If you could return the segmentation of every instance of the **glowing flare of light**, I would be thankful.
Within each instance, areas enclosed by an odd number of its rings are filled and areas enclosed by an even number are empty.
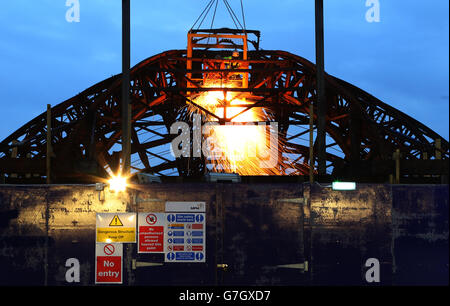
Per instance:
[[[108,182],[110,186],[110,190],[112,191],[119,192],[125,191],[127,186],[127,178],[120,175],[116,175],[118,176],[112,176],[111,178]]]

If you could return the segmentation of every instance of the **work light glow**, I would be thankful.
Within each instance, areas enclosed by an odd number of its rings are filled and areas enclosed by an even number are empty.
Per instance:
[[[110,186],[110,190],[113,191],[118,192],[125,191],[127,186],[127,180],[126,178],[119,175],[120,176],[113,176],[108,182]]]
[[[335,190],[355,190],[356,188],[356,183],[354,182],[333,182],[332,185],[332,189]]]

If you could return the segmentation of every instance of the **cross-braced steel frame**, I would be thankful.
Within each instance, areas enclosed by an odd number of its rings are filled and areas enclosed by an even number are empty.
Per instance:
[[[448,142],[423,124],[356,87],[330,75],[325,75],[327,108],[326,117],[327,151],[327,172],[332,173],[347,170],[361,161],[390,161],[398,148],[406,160],[441,157],[448,160],[449,154]],[[216,89],[199,86],[187,86],[187,82],[196,83],[188,78],[186,50],[172,50],[151,57],[141,62],[130,70],[130,94],[132,107],[131,151],[132,155],[131,166],[133,172],[144,172],[163,175],[199,176],[207,172],[209,160],[202,158],[174,158],[169,145],[176,135],[170,134],[170,126],[176,121],[182,121],[192,124],[192,115],[188,106],[196,108],[195,98],[199,93]],[[116,75],[89,88],[77,95],[53,107],[51,112],[52,166],[54,182],[79,181],[95,181],[97,177],[106,177],[110,171],[115,172],[119,168],[121,145],[121,75]],[[231,88],[227,90],[245,94],[251,103],[247,108],[263,108],[268,121],[278,121],[280,142],[282,148],[278,166],[285,175],[307,175],[309,171],[309,106],[312,102],[317,115],[315,65],[302,57],[283,51],[267,51],[257,50],[248,52],[248,58],[241,72],[249,72],[248,88]],[[30,179],[45,177],[46,137],[46,113],[42,113],[0,142],[0,172],[24,182]],[[195,50],[195,59],[207,58],[212,65],[224,51]],[[204,66],[194,64],[190,74],[204,73]],[[226,74],[229,70],[209,68],[208,73]],[[436,148],[436,139],[441,141],[440,148]]]

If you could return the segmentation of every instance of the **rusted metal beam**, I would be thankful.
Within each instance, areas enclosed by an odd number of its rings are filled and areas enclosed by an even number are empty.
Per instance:
[[[296,91],[299,89],[295,87],[283,88],[285,87],[275,88],[235,88],[231,87],[227,88],[221,87],[198,87],[194,88],[178,87],[156,87],[151,89],[158,92],[170,92],[168,93],[177,92],[199,92],[222,91],[235,92],[258,93],[280,93],[285,92]]]
[[[404,155],[400,163],[402,182],[409,170],[403,166],[410,160],[421,158],[421,152],[427,152],[430,161],[439,156],[445,161],[449,159],[449,143],[427,127],[349,83],[325,74],[327,110],[325,128],[328,136],[333,139],[326,148],[326,157],[326,161],[335,165],[340,161],[350,170],[358,170],[359,164],[352,165],[344,163],[356,155],[376,164],[378,160],[391,159],[395,149],[400,149]],[[207,161],[195,161],[171,156],[168,146],[173,136],[168,132],[172,123],[180,120],[191,124],[184,93],[191,91],[191,95],[186,97],[195,103],[195,97],[207,91],[222,90],[224,88],[186,88],[186,72],[181,72],[186,66],[185,50],[176,50],[158,54],[136,65],[129,73],[134,85],[130,90],[130,102],[133,111],[131,119],[132,126],[138,133],[138,139],[131,149],[134,160],[140,163],[139,168],[145,168],[146,156],[160,158],[167,163],[157,166],[155,173],[166,170],[173,172],[178,170],[184,175],[201,175]],[[315,103],[316,70],[314,64],[296,55],[283,51],[249,52],[250,89],[226,89],[237,94],[239,100],[244,97],[251,103],[261,102],[256,106],[268,115],[259,121],[268,123],[279,120],[283,154],[278,163],[286,167],[286,173],[309,175],[308,161],[310,154],[307,139],[298,138],[311,118],[317,122],[318,114],[315,104],[313,117],[308,114],[311,102]],[[88,88],[80,94],[52,108],[52,134],[53,149],[58,157],[58,166],[55,170],[55,182],[73,181],[67,178],[82,175],[75,172],[82,168],[79,161],[88,160],[94,149],[91,145],[94,139],[95,157],[101,169],[114,168],[115,159],[109,157],[118,145],[122,145],[122,128],[121,97],[122,75],[117,75]],[[21,166],[22,162],[32,163],[37,159],[46,160],[46,113],[44,112],[9,136],[0,143],[0,159],[11,156],[13,150],[20,161],[0,163],[0,172],[5,173],[7,181],[11,181],[12,174],[18,174],[17,181],[30,182],[23,174],[38,173],[45,183],[45,164],[42,172],[33,165]],[[356,118],[359,122],[352,130],[359,133],[359,140],[351,140],[350,127]],[[218,53],[200,51],[196,56],[213,58]],[[429,166],[434,175],[438,175],[435,165]],[[29,161],[21,161],[26,155],[32,157]],[[65,168],[66,173],[59,172],[59,168]],[[239,107],[246,108],[250,105],[240,104]],[[440,150],[437,141],[442,138]],[[306,161],[300,167],[297,161]],[[286,135],[298,135],[294,139]],[[391,167],[388,174],[396,171]],[[15,139],[21,140],[14,144]]]
[[[440,160],[436,159],[432,160],[428,159],[429,160],[411,159],[403,159],[400,163],[400,174],[403,175],[449,175],[449,160]]]
[[[419,175],[419,176],[428,175],[448,175],[449,171],[449,160],[443,160],[399,159],[398,164],[396,160],[362,160],[353,162],[351,168],[347,168],[344,172],[335,173],[340,177],[371,177],[382,176],[387,179],[390,174],[394,180],[392,183],[397,183],[402,178],[406,176]],[[397,175],[397,164],[398,166],[398,178]]]
[[[15,173],[19,174],[32,173],[36,173],[42,175],[42,176],[46,174],[47,164],[47,160],[43,158],[39,159],[21,158],[13,158],[5,157],[0,159],[0,166],[1,172],[6,173]]]

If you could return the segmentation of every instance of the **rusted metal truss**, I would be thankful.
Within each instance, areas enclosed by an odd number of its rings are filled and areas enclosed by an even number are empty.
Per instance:
[[[363,163],[391,165],[394,152],[399,149],[403,160],[441,159],[448,164],[449,152],[448,142],[423,124],[356,87],[330,75],[326,75],[326,93],[327,173],[338,175],[344,173],[357,173]],[[200,92],[214,89],[187,85],[189,72],[193,75],[205,72],[201,65],[192,64],[192,70],[187,71],[186,50],[172,50],[150,57],[131,69],[130,93],[132,106],[132,171],[146,172],[163,175],[200,176],[207,171],[208,161],[204,158],[174,158],[170,150],[170,142],[177,136],[169,133],[172,122],[183,121],[192,124],[192,114],[188,110],[189,105],[195,105],[194,99]],[[51,132],[53,152],[52,164],[53,182],[94,182],[100,177],[107,177],[108,172],[117,170],[120,162],[121,140],[121,75],[115,75],[52,108]],[[231,88],[227,90],[246,93],[252,103],[249,107],[263,107],[269,121],[278,121],[283,154],[280,159],[285,175],[307,175],[309,154],[309,104],[313,103],[316,115],[315,65],[301,57],[287,52],[254,50],[249,52],[242,72],[249,72],[248,88]],[[12,181],[23,182],[42,179],[45,175],[46,139],[46,114],[42,113],[0,142],[0,172]],[[195,50],[195,58],[208,58],[210,62],[222,61],[216,57],[227,51]],[[230,70],[209,68],[208,73],[226,74]],[[440,148],[434,143],[440,138]],[[372,166],[373,173],[378,167]]]

